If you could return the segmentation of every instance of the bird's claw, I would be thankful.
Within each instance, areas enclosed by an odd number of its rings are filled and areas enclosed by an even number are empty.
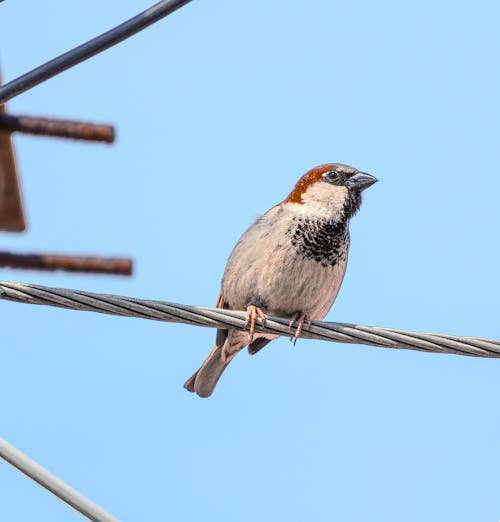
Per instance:
[[[246,330],[249,326],[248,338],[249,344],[253,341],[257,319],[260,318],[263,329],[266,323],[266,317],[263,311],[258,307],[254,305],[248,305],[247,310],[246,317],[244,325],[243,330]]]
[[[290,336],[290,341],[293,341],[294,347],[296,343],[302,332],[303,326],[306,321],[308,328],[311,322],[303,312],[297,312],[293,314],[289,323],[289,330],[291,331],[296,322],[297,324],[296,330],[294,336]]]

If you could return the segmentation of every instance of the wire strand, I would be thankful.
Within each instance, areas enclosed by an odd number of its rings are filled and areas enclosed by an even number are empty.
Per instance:
[[[192,0],[163,0],[123,23],[75,48],[45,63],[0,87],[0,104],[1,104],[43,82],[71,67],[97,54],[130,37],[190,2]]]
[[[0,437],[0,457],[37,483],[52,493],[91,521],[96,522],[118,522],[118,520],[99,506],[54,475],[36,462]]]
[[[27,283],[0,281],[0,299],[23,303],[44,305],[123,316],[217,328],[243,329],[245,321],[245,312],[198,306],[194,306],[151,300],[59,288],[46,287]],[[427,352],[463,355],[479,357],[500,358],[500,340],[423,332],[415,332],[392,328],[358,325],[345,323],[312,321],[309,326],[305,325],[300,336],[304,338],[398,349],[409,349]],[[267,317],[265,329],[258,325],[256,330],[283,336],[291,336],[288,318]]]

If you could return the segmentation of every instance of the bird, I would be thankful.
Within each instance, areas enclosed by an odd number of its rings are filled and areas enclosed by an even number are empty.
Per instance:
[[[300,337],[303,327],[313,320],[322,320],[331,308],[336,298],[345,274],[350,243],[349,226],[350,220],[360,209],[363,191],[378,181],[376,177],[345,164],[327,163],[313,168],[303,175],[286,198],[261,216],[245,231],[230,254],[224,271],[216,308],[247,311],[243,330],[218,329],[214,347],[201,366],[184,384],[185,388],[201,397],[209,397],[227,366],[240,350],[247,346],[250,354],[254,355],[278,335],[255,331],[258,320],[264,328],[267,316],[290,318],[290,332],[295,327],[294,342]]]

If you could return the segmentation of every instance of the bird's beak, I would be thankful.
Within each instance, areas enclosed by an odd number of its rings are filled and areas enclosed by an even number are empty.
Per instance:
[[[360,192],[366,189],[378,181],[377,178],[369,174],[362,172],[357,172],[348,179],[346,183],[348,188],[357,190]]]

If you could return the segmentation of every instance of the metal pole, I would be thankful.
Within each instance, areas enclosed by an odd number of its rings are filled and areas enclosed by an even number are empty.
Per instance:
[[[115,517],[105,511],[99,506],[68,485],[0,437],[0,457],[16,468],[31,479],[63,501],[90,520],[96,522],[120,522]]]

